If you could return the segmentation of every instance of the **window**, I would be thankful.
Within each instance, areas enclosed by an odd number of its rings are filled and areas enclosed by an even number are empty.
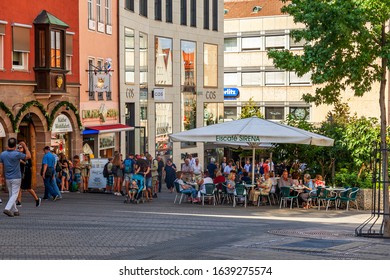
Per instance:
[[[13,43],[12,64],[12,68],[18,70],[27,70],[28,68],[28,54],[30,51],[30,28],[14,25],[12,29],[13,31]]]
[[[204,44],[204,80],[204,87],[217,87],[218,85],[218,45],[208,44]]]
[[[237,118],[237,107],[224,107],[224,119],[227,120],[236,120]]]
[[[212,0],[212,30],[214,31],[218,31],[218,0]]]
[[[173,124],[173,107],[172,103],[155,103],[156,121],[156,129],[155,133],[156,137],[156,153],[160,155],[172,155],[172,142],[169,141],[169,135],[174,131],[172,130]]]
[[[205,29],[209,29],[209,8],[210,10],[209,5],[209,0],[204,0],[204,23],[203,28]]]
[[[303,49],[304,45],[307,43],[305,39],[301,39],[300,41],[296,42],[295,41],[290,35],[289,37],[289,43],[290,49],[294,50],[295,49]]]
[[[272,71],[268,72],[265,72],[265,85],[285,85],[286,81],[286,77],[285,72],[279,71]]]
[[[112,21],[111,8],[111,0],[105,0],[105,20],[106,20],[105,24],[108,25],[112,25]]]
[[[135,72],[134,51],[134,30],[129,28],[125,28],[125,83],[133,83],[135,82],[134,78]]]
[[[196,15],[197,17],[196,8],[197,8],[196,4],[196,0],[190,0],[190,26],[192,27],[196,27]]]
[[[284,107],[265,107],[265,119],[274,120],[283,120],[284,118]]]
[[[187,25],[187,0],[180,0],[181,5],[180,6],[180,24],[183,25]]]
[[[273,36],[266,36],[265,39],[265,45],[266,49],[281,49],[285,48],[286,35],[275,35]]]
[[[97,20],[99,23],[103,23],[103,12],[101,2],[102,1],[104,0],[96,0],[96,6],[97,16]]]
[[[224,84],[225,86],[230,85],[228,86],[237,85],[238,83],[238,77],[237,73],[224,73]]]
[[[289,113],[295,117],[295,118],[303,120],[310,120],[310,108],[308,107],[290,107],[289,110],[290,111]]]
[[[0,23],[0,69],[4,69],[4,43],[5,27],[5,23],[4,25],[1,21]]]
[[[50,66],[53,68],[63,68],[62,63],[62,58],[61,56],[63,47],[61,38],[62,36],[62,31],[56,30],[52,30],[51,33],[51,61]]]
[[[196,44],[195,42],[185,41],[181,41],[181,65],[184,65],[184,72],[182,68],[181,75],[181,85],[185,87],[185,91],[195,91],[196,81]]]
[[[241,42],[243,52],[245,50],[260,50],[262,42],[261,37],[243,37]]]
[[[244,86],[257,85],[261,85],[262,83],[262,77],[261,72],[243,72],[242,75],[242,79],[241,84]]]
[[[89,100],[91,101],[95,100],[95,91],[93,89],[93,75],[89,75],[88,85],[89,91]],[[95,64],[95,59],[93,58],[89,58],[88,61],[88,69],[90,74],[94,69],[93,65]]]
[[[173,12],[173,9],[172,0],[166,0],[166,22],[171,23],[173,22],[172,16]]]
[[[311,83],[311,74],[310,72],[305,74],[301,77],[297,77],[299,76],[294,72],[289,72],[290,85],[310,85]]]
[[[203,126],[205,126],[219,123],[223,122],[224,116],[224,104],[222,103],[204,103],[204,107]]]
[[[224,51],[227,52],[237,52],[238,50],[238,42],[237,38],[225,38],[224,41]]]
[[[94,20],[94,13],[93,4],[93,0],[88,0],[88,19],[90,20]]]
[[[66,70],[70,71],[67,73],[68,75],[72,74],[72,66],[73,48],[73,34],[66,34]]]
[[[160,20],[161,22],[162,18],[162,0],[155,0],[155,20]]]
[[[134,0],[125,0],[125,9],[129,10],[134,12]]]
[[[173,72],[172,51],[172,39],[163,37],[155,37],[155,85],[172,85],[173,81],[173,75],[172,70]]]
[[[144,33],[140,33],[139,37],[140,43],[140,85],[146,87],[147,87],[148,79],[148,35]]]
[[[140,0],[139,6],[140,4],[139,10],[139,14],[145,17],[149,16],[148,15],[147,11],[148,9],[148,5],[147,1],[149,0]]]

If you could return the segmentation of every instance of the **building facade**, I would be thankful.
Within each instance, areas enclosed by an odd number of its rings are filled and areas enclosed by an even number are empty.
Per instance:
[[[225,0],[224,7],[224,24],[225,28],[224,41],[224,71],[225,119],[235,119],[241,114],[241,107],[246,105],[251,98],[260,109],[265,118],[278,121],[285,120],[288,114],[292,114],[315,123],[324,121],[328,112],[333,108],[331,106],[321,105],[317,107],[313,104],[305,103],[301,98],[304,93],[313,93],[316,89],[311,83],[309,74],[299,78],[295,73],[277,69],[267,55],[268,49],[286,49],[298,52],[302,51],[304,42],[295,42],[289,35],[291,30],[303,28],[304,26],[295,24],[292,17],[281,13],[280,9],[284,4],[279,0]],[[348,102],[352,114],[356,113],[359,116],[379,117],[379,85],[374,85],[373,90],[362,97],[354,97],[352,90],[346,90],[343,94],[343,102]]]
[[[7,138],[13,137],[26,142],[32,153],[33,173],[39,174],[41,160],[44,146],[55,146],[58,152],[62,152],[70,156],[80,152],[81,132],[82,126],[79,114],[79,92],[80,88],[79,71],[79,28],[78,15],[79,9],[77,0],[64,1],[54,0],[33,1],[21,0],[10,3],[6,1],[0,1],[0,150],[6,148]],[[43,182],[36,182],[36,176],[33,176],[33,187]]]
[[[79,2],[80,16],[79,14],[80,30],[80,79],[81,83],[80,92],[80,114],[84,128],[83,132],[83,152],[90,154],[97,158],[104,158],[113,157],[114,151],[119,150],[120,136],[121,131],[125,131],[133,128],[120,124],[119,111],[119,96],[118,25],[118,1],[108,0],[84,0]]]
[[[145,1],[124,0],[119,2],[119,51],[120,111],[121,123],[135,127],[135,131],[129,131],[122,139],[122,151],[137,153],[148,152],[153,155],[161,155],[165,157],[173,157],[174,162],[179,163],[183,155],[187,153],[195,154],[203,160],[204,146],[200,143],[170,143],[168,134],[223,121],[223,0],[167,0]]]

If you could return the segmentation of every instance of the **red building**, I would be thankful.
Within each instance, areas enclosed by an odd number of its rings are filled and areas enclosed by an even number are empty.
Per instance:
[[[79,62],[79,1],[44,0],[38,1],[20,0],[18,1],[0,1],[0,151],[6,147],[6,140],[10,137],[15,137],[19,140],[25,140],[32,152],[33,166],[33,172],[39,173],[44,145],[55,146],[58,152],[63,152],[69,157],[81,152],[81,123],[79,115],[79,97],[80,93]],[[38,182],[33,182],[34,187]]]

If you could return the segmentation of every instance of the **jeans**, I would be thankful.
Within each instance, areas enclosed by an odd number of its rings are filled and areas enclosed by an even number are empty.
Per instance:
[[[9,199],[6,205],[5,210],[8,210],[14,212],[18,212],[18,210],[16,206],[16,202],[20,188],[21,183],[21,179],[7,179],[6,181],[6,185],[8,189],[9,195]]]
[[[161,192],[162,184],[162,176],[163,178],[162,173],[159,173],[158,176],[158,183],[159,181],[158,186],[158,192]]]
[[[196,198],[197,196],[197,190],[191,187],[192,188],[184,189],[183,188],[182,193],[187,194],[191,194],[192,198]]]
[[[61,196],[59,194],[58,186],[56,184],[54,176],[50,177],[45,177],[44,180],[45,191],[44,198],[48,198],[57,196]]]

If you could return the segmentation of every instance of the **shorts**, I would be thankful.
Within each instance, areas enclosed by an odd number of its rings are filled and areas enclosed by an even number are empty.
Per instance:
[[[114,179],[113,175],[109,175],[107,178],[106,183],[107,186],[111,186],[112,188],[114,180]]]
[[[156,186],[156,185],[158,181],[158,176],[153,176],[152,179],[152,186]]]
[[[148,177],[147,179],[146,177],[146,187],[148,188],[152,188],[152,177]]]
[[[78,183],[77,184],[81,183],[81,174],[79,173],[75,173],[74,176],[74,182]]]
[[[131,182],[132,178],[132,175],[134,174],[128,173],[124,173],[124,181],[129,182]]]

